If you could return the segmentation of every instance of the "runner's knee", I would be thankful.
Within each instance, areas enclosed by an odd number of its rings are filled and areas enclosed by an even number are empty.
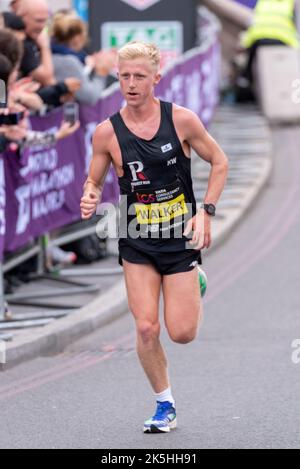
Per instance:
[[[158,321],[157,322],[153,322],[148,320],[137,320],[136,322],[137,334],[140,339],[145,343],[151,342],[152,341],[158,338],[160,333],[160,325]]]
[[[176,330],[170,331],[169,329],[169,335],[172,341],[179,344],[187,344],[195,340],[198,334],[198,328],[196,327],[192,327],[190,328],[183,328]]]

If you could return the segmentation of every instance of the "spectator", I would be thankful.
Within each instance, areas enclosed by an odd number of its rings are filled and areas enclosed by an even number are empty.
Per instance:
[[[6,28],[11,29],[14,33],[14,34],[20,41],[24,42],[26,38],[25,28],[25,24],[22,18],[14,13],[10,12],[3,12],[2,15],[4,26]]]
[[[12,64],[7,57],[2,54],[0,54],[0,78],[7,86],[9,79],[9,78],[13,70],[13,68]]]
[[[81,83],[77,78],[70,77],[51,86],[45,87],[37,91],[38,95],[42,98],[43,102],[50,107],[59,107],[64,103],[69,101],[73,101],[75,96],[75,92],[80,89]]]
[[[19,65],[22,58],[23,52],[23,46],[22,42],[18,40],[12,32],[8,28],[4,28],[0,30],[0,54],[4,55],[9,61],[13,68],[13,70],[10,77],[10,81],[13,82],[17,79]]]
[[[12,0],[10,3],[10,7],[13,12],[16,13],[17,13],[17,12],[22,1],[23,0]]]
[[[247,51],[247,64],[241,75],[237,80],[237,100],[240,101],[244,100],[244,96],[250,100],[255,98],[253,87],[254,81],[253,66],[255,62],[258,49],[263,46],[269,46],[276,45],[292,47],[298,49],[300,48],[300,43],[295,22],[295,0],[258,0],[254,12],[253,22],[246,32],[242,35],[242,45]]]
[[[28,108],[33,111],[45,112],[48,107],[59,107],[64,102],[70,99],[74,99],[74,94],[80,87],[80,82],[78,79],[68,78],[63,81],[50,86],[41,88],[36,83],[32,83],[32,79],[25,78],[17,83],[11,91],[11,97],[23,103]],[[8,55],[8,59],[17,67],[19,66],[14,58],[10,56],[10,50],[16,50],[15,43],[15,39],[12,44],[10,40],[12,32],[16,38],[22,41],[22,34],[25,35],[25,26],[22,19],[13,13],[3,13],[3,19],[5,23],[10,29],[0,30],[0,50],[3,54]],[[23,55],[23,48],[20,43],[20,47]],[[6,44],[10,44],[8,48],[7,48]],[[21,63],[21,58],[17,61]]]
[[[100,52],[87,57],[83,50],[87,42],[87,25],[79,18],[71,13],[60,13],[55,15],[51,26],[52,46],[54,69],[55,76],[57,80],[62,80],[70,76],[78,78],[81,82],[81,88],[75,93],[77,101],[87,104],[95,104],[99,99],[106,85],[106,78],[114,66],[115,60],[115,55],[111,52]]]
[[[28,123],[26,117],[19,125],[13,126],[1,126],[0,129],[2,152],[4,147],[13,141],[16,145],[22,147],[40,145],[48,145],[53,144],[58,140],[67,137],[75,132],[79,126],[79,121],[72,126],[63,121],[61,128],[56,132],[37,132],[28,130]],[[22,45],[10,30],[4,28],[0,33],[0,79],[4,81],[8,91],[8,106],[10,112],[22,111],[26,111],[26,107],[20,103],[16,103],[11,98],[10,94],[12,89],[16,86],[17,68],[22,56]]]
[[[48,86],[55,83],[50,45],[48,35],[45,29],[49,16],[49,10],[46,0],[22,0],[16,9],[18,15],[22,17],[25,24],[26,38],[24,42],[24,54],[20,68],[21,76],[27,76],[29,75],[44,86]]]
[[[18,67],[23,53],[22,43],[16,37],[13,32],[7,29],[2,29],[0,32],[0,51],[3,50],[3,54],[0,54],[0,78],[5,84],[8,91],[8,102],[9,108],[0,110],[1,113],[8,113],[20,111],[25,111],[23,120],[17,125],[4,125],[0,126],[0,152],[4,152],[8,147],[12,150],[21,150],[27,147],[54,145],[57,141],[72,135],[80,126],[79,121],[72,125],[67,122],[63,122],[58,130],[54,131],[38,132],[29,130],[26,109],[28,102],[28,98],[38,97],[35,93],[37,85],[30,79],[26,78],[22,80],[16,81],[18,71]],[[68,264],[75,262],[77,256],[72,252],[65,252],[58,248],[54,248],[47,251],[48,264],[57,262]],[[77,87],[79,81],[70,78],[66,80],[70,89]],[[15,101],[15,94],[22,92],[22,103]],[[5,319],[10,318],[10,312],[7,303],[5,305]],[[26,104],[24,98],[28,94]]]
[[[4,83],[6,87],[8,86],[9,78],[13,71],[13,67],[11,63],[6,56],[0,54],[0,78]],[[0,153],[4,152],[6,148],[7,142],[6,137],[0,134]],[[5,100],[3,100],[3,104],[1,101],[0,113],[4,112],[3,108],[5,107]]]
[[[11,98],[24,104],[28,108],[39,112],[44,106],[42,99],[35,93],[39,89],[39,85],[30,81],[32,80],[20,80],[17,84],[13,78],[14,85],[12,85],[10,94]],[[26,36],[25,31],[25,25],[22,18],[11,12],[4,12],[2,16],[4,27],[10,30],[14,35],[17,40],[21,42],[20,49]],[[0,37],[0,48],[2,51],[6,43],[10,42],[10,32],[6,31],[2,31]],[[10,60],[15,69],[15,74],[18,74],[17,68],[19,67],[22,56],[17,57],[9,57]],[[13,49],[17,48],[13,43]],[[22,48],[22,55],[23,53],[23,46]]]

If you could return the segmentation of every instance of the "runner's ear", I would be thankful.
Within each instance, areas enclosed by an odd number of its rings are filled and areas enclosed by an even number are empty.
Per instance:
[[[154,82],[156,86],[159,82],[160,82],[161,78],[162,77],[160,73],[157,73],[155,77],[155,82]]]

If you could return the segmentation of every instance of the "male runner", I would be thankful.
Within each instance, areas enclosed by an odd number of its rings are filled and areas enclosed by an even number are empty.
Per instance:
[[[82,218],[87,219],[92,216],[101,197],[106,175],[112,163],[119,179],[121,195],[121,212],[127,211],[128,216],[125,231],[121,215],[119,247],[119,261],[124,270],[129,306],[136,323],[138,356],[155,394],[157,409],[155,415],[144,423],[144,433],[168,432],[177,426],[175,402],[171,392],[166,356],[160,342],[159,301],[161,287],[163,291],[165,324],[171,340],[180,344],[187,344],[196,338],[202,314],[202,306],[196,265],[201,263],[201,248],[209,248],[211,241],[211,217],[215,212],[215,206],[225,185],[228,167],[227,157],[207,132],[197,116],[189,110],[154,98],[154,89],[162,77],[159,73],[160,53],[155,45],[135,42],[122,47],[118,55],[119,79],[122,93],[127,103],[121,111],[98,126],[93,137],[93,156],[81,203]],[[191,148],[212,166],[203,208],[197,211],[191,176]]]

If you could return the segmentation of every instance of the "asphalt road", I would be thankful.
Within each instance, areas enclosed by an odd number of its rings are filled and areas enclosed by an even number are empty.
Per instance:
[[[185,346],[173,344],[163,331],[162,339],[169,358],[173,390],[177,403],[179,428],[168,435],[143,435],[142,430],[143,421],[153,413],[154,403],[150,388],[142,372],[134,350],[135,335],[130,314],[72,345],[62,355],[40,358],[0,374],[0,448],[198,448],[300,448],[300,365],[292,362],[292,342],[300,337],[299,259],[300,255],[300,160],[298,150],[300,143],[300,128],[277,130],[274,134],[274,148],[275,168],[270,183],[259,197],[255,205],[224,244],[204,257],[205,269],[209,278],[209,289],[205,302],[205,320],[198,339],[193,343]]]

